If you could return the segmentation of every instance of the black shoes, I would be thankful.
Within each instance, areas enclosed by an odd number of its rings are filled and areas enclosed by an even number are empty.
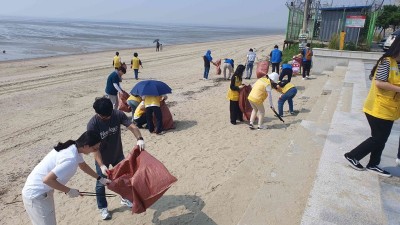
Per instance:
[[[345,153],[344,156],[350,164],[349,164],[353,169],[361,171],[365,170],[365,169],[359,162],[359,161],[353,158],[350,158],[348,155],[348,153]]]
[[[384,170],[377,166],[371,166],[367,165],[366,169],[377,174],[381,176],[387,177],[391,177],[391,174],[388,172]]]

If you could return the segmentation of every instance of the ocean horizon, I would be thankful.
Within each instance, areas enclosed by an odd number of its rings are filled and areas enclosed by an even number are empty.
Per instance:
[[[66,55],[89,53],[104,51],[127,49],[131,48],[133,49],[151,47],[155,47],[154,40],[158,38],[163,46],[235,39],[266,35],[284,34],[284,29],[271,28],[237,27],[224,27],[204,25],[170,24],[143,23],[123,22],[105,22],[51,19],[13,18],[3,18],[0,23],[0,61],[28,59]]]

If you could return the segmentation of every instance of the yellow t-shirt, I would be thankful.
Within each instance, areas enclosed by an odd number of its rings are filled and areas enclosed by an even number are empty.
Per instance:
[[[114,66],[115,68],[119,68],[121,66],[121,62],[119,61],[121,61],[119,56],[114,56],[113,62],[114,60]]]

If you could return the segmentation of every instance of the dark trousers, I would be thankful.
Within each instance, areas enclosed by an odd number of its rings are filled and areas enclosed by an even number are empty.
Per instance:
[[[284,68],[286,69],[283,69],[279,77],[279,80],[282,81],[285,76],[289,77],[287,78],[288,82],[290,82],[293,74],[293,70],[288,68]]]
[[[147,123],[146,114],[143,115],[136,119],[134,119],[134,123],[135,122],[137,127],[142,128],[143,125]]]
[[[239,101],[234,101],[230,100],[230,120],[232,124],[236,124],[236,120],[243,121],[243,115],[240,109],[239,105]]]
[[[96,181],[96,188],[95,186],[96,197],[98,208],[98,209],[107,208],[108,204],[105,195],[105,186],[98,181]],[[96,172],[99,176],[103,177],[107,177],[103,175],[101,170],[97,162],[95,162]],[[124,159],[124,155],[122,154],[120,158],[114,163],[110,164],[114,167],[115,166]],[[105,165],[108,167],[109,167],[109,165]]]
[[[310,75],[311,63],[311,61],[303,61],[302,64],[303,70],[302,77],[305,78],[305,77]]]
[[[279,67],[280,63],[271,63],[272,65],[272,72],[275,72],[279,74]]]
[[[368,114],[365,114],[371,129],[371,136],[351,151],[349,152],[348,156],[357,160],[360,160],[370,153],[371,153],[369,162],[367,166],[374,166],[379,165],[381,158],[382,152],[385,146],[385,144],[391,132],[394,121],[380,119],[375,117]]]
[[[151,107],[146,107],[146,114],[147,126],[150,133],[153,133],[154,131],[153,116],[153,112],[156,118],[156,133],[158,133],[162,132],[162,115],[160,107],[156,106],[149,106]]]

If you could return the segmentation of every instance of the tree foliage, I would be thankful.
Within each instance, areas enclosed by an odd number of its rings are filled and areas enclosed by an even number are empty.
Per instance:
[[[381,28],[385,31],[387,29],[391,27],[392,27],[395,31],[397,27],[400,26],[400,6],[392,5],[384,5],[383,8],[382,12],[378,17],[376,23],[377,27]]]

